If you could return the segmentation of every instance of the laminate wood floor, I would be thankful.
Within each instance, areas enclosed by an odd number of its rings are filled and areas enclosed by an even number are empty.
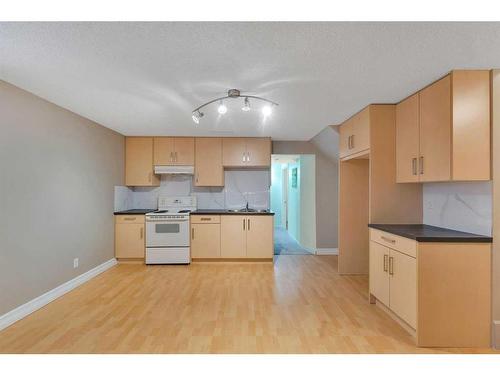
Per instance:
[[[377,307],[367,302],[368,281],[366,276],[338,276],[336,256],[293,256],[277,256],[274,264],[243,263],[239,264],[196,263],[189,266],[147,266],[139,264],[121,264],[109,270],[29,316],[0,332],[0,352],[5,353],[462,353],[495,352],[490,349],[451,349],[433,350],[414,347],[412,337]]]

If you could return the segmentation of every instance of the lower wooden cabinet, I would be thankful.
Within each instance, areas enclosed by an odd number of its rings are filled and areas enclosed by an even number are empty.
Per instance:
[[[219,216],[209,215],[192,215],[191,220],[191,255],[193,259],[207,259],[211,258],[232,259],[272,259],[274,251],[273,238],[273,216],[269,215],[223,215]]]
[[[115,215],[115,257],[118,259],[143,259],[145,255],[145,223],[143,215]]]
[[[221,217],[221,258],[246,258],[246,235],[247,217],[238,215],[226,215]]]
[[[191,226],[191,256],[193,259],[202,258],[219,258],[221,255],[221,242],[220,233],[221,229],[219,223],[193,223]]]
[[[273,216],[247,216],[246,249],[246,258],[272,258],[274,253],[273,238],[274,233],[273,220]]]
[[[370,302],[379,301],[402,321],[406,323],[406,328],[414,331],[417,345],[427,347],[490,347],[491,301],[491,243],[419,242],[370,228],[369,277]]]

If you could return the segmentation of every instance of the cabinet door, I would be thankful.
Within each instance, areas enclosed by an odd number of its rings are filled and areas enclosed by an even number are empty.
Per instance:
[[[351,153],[357,153],[366,150],[370,149],[370,107],[368,106],[360,112],[353,117],[352,133],[351,140]]]
[[[451,82],[449,75],[424,89],[420,93],[420,154],[419,165],[420,181],[424,182],[431,181],[449,181],[451,176]]]
[[[394,250],[390,250],[390,262],[389,266],[390,282],[390,306],[391,310],[412,327],[416,328],[417,287],[416,282],[416,259]]]
[[[246,165],[254,167],[271,167],[271,143],[270,139],[266,138],[246,138],[246,147],[247,159]]]
[[[174,155],[175,150],[174,143],[174,137],[154,137],[154,165],[175,165],[175,159]]]
[[[144,230],[144,224],[115,224],[115,258],[144,258],[145,249]]]
[[[396,179],[397,183],[414,182],[419,182],[418,168],[419,148],[419,94],[415,94],[396,105]]]
[[[339,157],[342,158],[351,154],[351,137],[353,130],[353,120],[349,119],[339,126]]]
[[[195,143],[195,186],[224,186],[224,172],[222,162],[222,138],[196,138]]]
[[[248,217],[241,215],[221,215],[221,258],[242,258],[246,257],[246,242],[247,232],[246,228],[247,224],[246,219]]]
[[[159,186],[159,177],[153,174],[153,138],[147,137],[127,137],[125,141],[125,184],[128,186]]]
[[[220,224],[191,224],[191,258],[219,258],[221,254],[220,228]]]
[[[389,264],[389,257],[390,249],[373,241],[370,241],[369,260],[369,285],[370,293],[384,304],[389,307],[389,297],[390,293],[389,288],[389,274],[388,270]]]
[[[274,251],[273,244],[273,216],[247,215],[247,240],[246,244],[247,248],[246,254],[247,258],[265,258],[269,259],[273,258]]]
[[[179,137],[174,139],[174,163],[177,165],[185,165],[190,166],[194,165],[195,151],[194,138],[190,137]]]
[[[231,167],[246,166],[246,142],[245,138],[223,138],[223,165],[226,166]]]

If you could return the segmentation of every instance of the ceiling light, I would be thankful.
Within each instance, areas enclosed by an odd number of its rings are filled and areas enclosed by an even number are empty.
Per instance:
[[[251,110],[249,100],[246,96],[244,103],[244,107],[243,105],[242,110],[243,111],[247,112]]]
[[[204,114],[202,112],[198,111],[194,112],[193,113],[192,118],[195,123],[198,124],[199,124],[200,120],[203,116]]]
[[[223,115],[223,114],[227,113],[227,107],[222,101],[228,99],[232,99],[245,98],[244,105],[242,108],[242,111],[247,112],[251,110],[249,99],[250,98],[263,101],[269,104],[261,110],[266,118],[268,116],[271,114],[272,110],[271,106],[278,106],[278,104],[268,99],[252,95],[242,95],[240,90],[236,89],[230,89],[225,97],[218,98],[214,99],[207,102],[198,107],[192,111],[192,119],[197,125],[204,114],[199,110],[215,102],[219,101],[220,103],[217,109],[219,114]]]
[[[221,99],[220,104],[218,108],[218,113],[222,115],[226,113],[227,112],[227,108],[222,101]]]
[[[266,117],[267,117],[272,114],[272,109],[270,105],[265,105],[262,109],[262,114]]]

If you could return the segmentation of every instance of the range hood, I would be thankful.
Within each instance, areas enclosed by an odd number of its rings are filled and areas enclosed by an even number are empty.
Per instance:
[[[194,173],[194,167],[192,166],[154,166],[154,173],[157,174],[178,174],[193,175]]]

